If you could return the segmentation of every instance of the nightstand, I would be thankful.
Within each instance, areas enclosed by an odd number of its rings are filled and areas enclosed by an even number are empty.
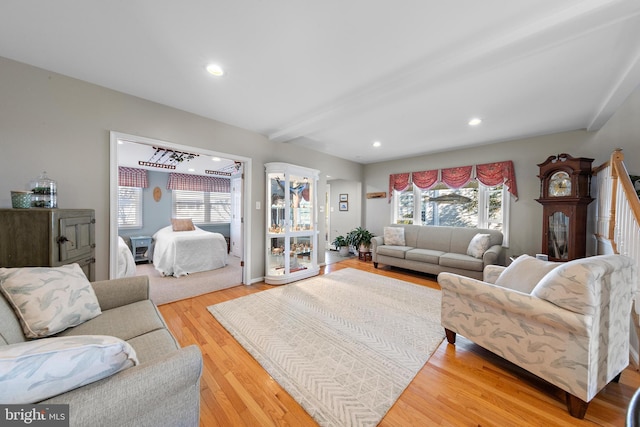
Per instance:
[[[152,242],[152,237],[148,236],[138,236],[134,237],[130,237],[131,242],[132,252],[134,256],[135,263],[146,262],[150,261],[147,254]]]

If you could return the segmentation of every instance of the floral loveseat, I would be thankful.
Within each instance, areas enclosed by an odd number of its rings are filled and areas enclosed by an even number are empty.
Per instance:
[[[197,426],[199,422],[200,382],[202,367],[202,356],[197,346],[180,348],[154,304],[149,299],[148,277],[141,276],[89,283],[78,264],[53,268],[0,268],[0,398],[0,404],[69,404],[70,426]]]
[[[629,363],[630,316],[633,292],[637,282],[634,261],[618,254],[580,259],[565,263],[548,263],[529,256],[520,256],[508,267],[488,266],[485,271],[485,282],[449,273],[441,273],[437,278],[442,290],[441,323],[451,344],[455,344],[456,334],[460,334],[479,345],[558,387],[566,392],[568,410],[574,417],[583,418],[590,400],[612,380],[616,380]]]
[[[379,263],[436,275],[445,271],[481,279],[484,267],[488,265],[503,264],[504,253],[502,247],[503,236],[500,231],[485,229],[439,226],[405,225],[394,225],[384,227],[384,235],[373,237],[371,244],[372,260],[376,269]]]

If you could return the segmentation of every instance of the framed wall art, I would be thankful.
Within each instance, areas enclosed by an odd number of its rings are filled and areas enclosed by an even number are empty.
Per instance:
[[[342,202],[348,202],[348,194],[340,194],[339,197],[339,201]]]
[[[340,201],[342,202],[339,202],[339,211],[348,211],[348,202],[344,201],[345,202]]]

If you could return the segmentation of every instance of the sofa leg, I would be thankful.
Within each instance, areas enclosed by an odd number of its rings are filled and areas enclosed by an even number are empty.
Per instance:
[[[445,332],[447,340],[449,343],[455,345],[456,337],[456,332],[454,332],[446,328],[445,327]]]
[[[373,262],[375,268],[377,269],[378,267],[378,262]]]
[[[586,413],[589,403],[584,401],[577,397],[567,392],[566,395],[566,402],[568,411],[570,415],[576,418],[583,419]]]

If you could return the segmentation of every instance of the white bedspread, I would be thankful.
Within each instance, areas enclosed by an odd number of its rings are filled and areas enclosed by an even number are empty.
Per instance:
[[[134,258],[132,253],[125,241],[118,235],[118,261],[117,278],[136,276],[136,266]]]
[[[211,270],[223,267],[227,264],[227,244],[223,234],[208,232],[197,227],[192,231],[186,231],[174,232],[171,225],[155,233],[153,237],[155,241],[153,255],[153,264],[157,271],[166,276],[171,275],[177,277],[197,272]]]

